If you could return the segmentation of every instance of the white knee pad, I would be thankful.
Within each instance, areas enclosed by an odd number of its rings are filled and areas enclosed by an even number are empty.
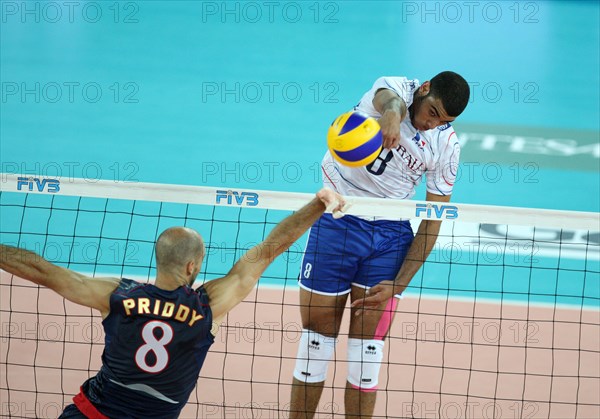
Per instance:
[[[294,373],[294,377],[300,381],[310,383],[322,382],[326,380],[328,365],[335,350],[335,346],[336,338],[328,337],[307,329],[303,329],[298,349]]]
[[[363,391],[375,390],[377,386],[380,368],[383,357],[384,340],[366,340],[350,338],[348,341],[348,382]]]

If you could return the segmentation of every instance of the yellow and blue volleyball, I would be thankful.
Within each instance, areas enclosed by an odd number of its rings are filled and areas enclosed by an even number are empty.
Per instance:
[[[336,118],[328,130],[327,139],[328,147],[331,154],[337,161],[346,166],[353,167],[358,167],[367,165],[374,161],[378,156],[382,149],[383,138],[379,124],[374,118],[359,112],[347,112]]]

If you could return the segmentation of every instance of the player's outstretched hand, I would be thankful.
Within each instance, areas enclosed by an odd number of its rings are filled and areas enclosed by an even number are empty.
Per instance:
[[[364,298],[355,300],[351,305],[352,309],[356,309],[355,315],[361,315],[364,310],[379,308],[391,298],[399,291],[399,286],[393,281],[383,281],[378,284],[368,289]]]
[[[400,131],[401,117],[399,113],[395,111],[387,110],[378,121],[380,125],[383,138],[383,147],[387,149],[392,149],[398,147],[400,140]]]
[[[331,212],[334,218],[340,218],[344,216],[346,211],[350,208],[350,204],[346,202],[345,198],[341,195],[328,188],[322,188],[316,195],[323,203],[326,207],[326,212]]]

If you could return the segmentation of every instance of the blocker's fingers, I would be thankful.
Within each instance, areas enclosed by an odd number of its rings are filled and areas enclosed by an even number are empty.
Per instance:
[[[337,199],[333,199],[328,203],[326,207],[326,211],[332,213],[337,210],[339,206],[339,202]]]
[[[334,219],[338,219],[344,216],[348,210],[352,205],[350,202],[345,202],[343,206],[339,209],[334,210],[332,213],[332,215]]]

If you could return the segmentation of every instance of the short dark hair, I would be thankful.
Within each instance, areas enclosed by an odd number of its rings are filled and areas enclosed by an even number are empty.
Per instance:
[[[445,71],[438,74],[430,80],[430,89],[429,94],[440,99],[445,110],[450,117],[458,117],[464,110],[468,103],[470,95],[470,89],[468,84],[464,78],[455,72],[449,71]]]

